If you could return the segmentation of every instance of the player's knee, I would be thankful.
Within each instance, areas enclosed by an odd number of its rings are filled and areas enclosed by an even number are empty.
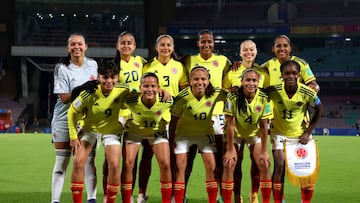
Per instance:
[[[169,160],[159,160],[159,168],[161,168],[163,170],[170,170],[171,168]]]
[[[124,167],[128,169],[132,169],[133,168],[135,163],[134,160],[130,160],[126,159],[125,158]]]
[[[108,166],[108,170],[110,171],[119,170],[120,168],[120,163],[116,161],[112,162],[109,162]]]

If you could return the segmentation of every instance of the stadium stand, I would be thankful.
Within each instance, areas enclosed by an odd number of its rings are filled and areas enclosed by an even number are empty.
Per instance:
[[[321,48],[304,48],[304,50],[299,54],[310,63],[312,67],[316,67],[316,71],[356,71],[360,69],[358,61],[360,56],[360,47],[349,47],[331,48],[327,48],[323,47]]]
[[[17,125],[17,122],[19,117],[26,106],[25,102],[21,100],[19,101],[14,101],[13,99],[6,97],[1,96],[0,99],[0,111],[2,114],[10,112],[11,118],[11,126],[6,130],[9,130],[10,132],[11,127]]]
[[[322,128],[342,128],[355,129],[356,122],[360,117],[360,96],[339,96],[334,95],[330,96],[322,96],[321,99],[324,105],[324,109],[323,114],[317,127]]]
[[[355,22],[360,20],[360,13],[358,12],[360,8],[360,2],[352,1],[333,1],[321,2],[307,1],[303,1],[295,4],[297,8],[298,12],[297,19],[292,23],[301,24],[328,24],[332,25],[336,23],[346,23]],[[323,4],[326,3],[326,6]]]
[[[188,25],[190,21],[192,25],[210,25],[213,23],[221,24],[223,26],[232,26],[236,25],[249,26],[262,26],[272,24],[267,19],[267,10],[273,5],[280,1],[268,1],[264,0],[262,1],[220,1],[220,5],[218,1],[210,1],[206,3],[203,2],[185,1],[177,8],[177,13],[176,18],[172,24],[181,25]],[[301,25],[304,24],[327,24],[332,25],[335,23],[352,23],[360,20],[360,2],[356,1],[335,1],[337,0],[318,1],[294,0],[288,2],[288,5],[294,6],[296,9],[295,18],[290,18],[284,23]],[[273,22],[273,24],[277,24],[279,22]],[[289,18],[292,14],[288,14]]]

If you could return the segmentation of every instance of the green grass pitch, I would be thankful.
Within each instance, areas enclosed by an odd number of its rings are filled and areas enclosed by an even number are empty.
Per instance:
[[[51,174],[55,156],[53,147],[51,143],[51,136],[48,134],[0,134],[0,202],[9,203],[22,202],[37,203],[46,203],[50,202],[51,190]],[[312,203],[319,203],[337,202],[348,203],[360,202],[360,197],[359,193],[360,189],[360,165],[358,147],[360,144],[360,137],[348,136],[331,136],[323,137],[317,136],[318,140],[320,155],[320,173],[318,181],[316,185]],[[207,198],[204,180],[204,170],[200,156],[197,156],[188,188],[187,194],[191,203],[207,202]],[[148,190],[150,198],[148,202],[153,203],[161,202],[159,187],[159,179],[158,168],[155,157],[153,160],[153,169]],[[248,202],[248,195],[250,190],[249,163],[248,150],[245,148],[245,157],[243,163],[243,179],[242,192],[244,199],[244,203]],[[286,181],[285,184],[285,197],[287,203],[298,203],[300,200],[300,189],[296,188]],[[102,145],[97,151],[98,199],[98,203],[102,201],[101,170],[101,166],[104,155]],[[62,196],[62,202],[71,202],[70,184],[71,164],[70,164]],[[121,198],[119,194],[116,202],[121,202]],[[133,193],[137,195],[137,188]]]

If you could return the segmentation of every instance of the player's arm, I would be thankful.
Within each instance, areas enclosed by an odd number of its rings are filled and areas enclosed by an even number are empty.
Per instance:
[[[91,80],[93,81],[88,81],[81,85],[73,89],[71,93],[71,101],[73,101],[79,96],[82,91],[86,91],[90,93],[94,93],[98,87],[99,82],[96,80]]]
[[[64,93],[66,92],[58,93],[58,95],[62,103],[66,104],[71,102],[71,96],[70,87],[67,88],[69,88],[68,92]],[[63,79],[59,76],[54,76],[55,79],[63,82],[58,82],[61,83],[64,85],[67,84],[64,79]]]
[[[226,101],[229,94],[229,91],[227,90],[228,89],[220,88],[220,95],[218,100],[222,101]]]
[[[177,122],[178,124],[179,117],[172,115],[171,118],[169,125],[169,143],[171,148],[172,148],[176,147],[174,145],[174,141],[176,134],[175,135],[176,130]]]
[[[259,69],[261,69],[267,73],[268,75],[269,73],[269,62],[270,60],[267,61],[263,63],[264,64],[259,65]]]
[[[169,125],[169,143],[171,148],[174,148],[174,141],[176,134],[176,130],[178,122],[183,112],[182,96],[181,98],[179,95],[174,98],[174,101],[172,107],[171,105],[170,111],[171,115],[171,119]]]
[[[224,69],[223,67],[222,81],[226,78],[228,73],[231,69],[232,63],[229,59],[226,58],[226,61]]]
[[[263,164],[265,168],[269,168],[270,166],[270,157],[268,153],[267,145],[268,129],[267,130],[268,122],[269,120],[266,118],[264,118],[260,120],[260,125],[259,136],[261,139],[261,145],[260,164]]]
[[[172,100],[173,99],[169,92],[165,91],[164,89],[160,89],[159,94],[161,98],[161,102],[168,102]]]
[[[238,91],[239,87],[237,86],[232,86],[229,75],[229,73],[227,74],[226,75],[222,82],[222,87],[232,93],[235,93],[235,95]]]
[[[308,82],[310,83],[305,84],[312,89],[317,93],[320,91],[320,88],[316,81],[317,80],[313,80],[313,81]]]
[[[72,149],[74,155],[78,154],[77,153],[78,148],[82,147],[81,146],[80,141],[79,142],[76,126],[76,124],[79,117],[79,112],[76,111],[72,104],[68,110],[68,123],[70,139],[70,145]]]
[[[184,89],[189,86],[189,83],[184,83],[186,84],[180,84],[179,87],[180,92],[183,88]]]
[[[58,95],[62,103],[67,104],[71,102],[71,88],[69,84],[68,77],[68,75],[65,70],[68,69],[62,64],[60,63],[56,65],[54,71],[54,93]]]
[[[309,141],[310,135],[315,128],[316,125],[320,119],[322,111],[323,111],[323,106],[319,98],[316,96],[314,104],[314,111],[313,115],[311,119],[308,127],[300,137],[300,143],[305,144]]]
[[[78,139],[78,135],[76,127],[77,122],[81,116],[81,115],[73,106],[73,104],[69,107],[68,112],[68,123],[70,139],[72,142],[72,140],[76,140]]]
[[[78,139],[78,131],[76,127],[77,123],[82,117],[86,117],[87,116],[82,114],[85,113],[86,115],[86,111],[83,110],[88,108],[86,106],[91,95],[91,93],[89,93],[86,91],[82,91],[78,97],[72,102],[68,110],[68,124],[69,128],[70,140],[74,140]]]
[[[57,95],[60,97],[60,98],[62,102],[62,103],[66,104],[70,102],[71,102],[71,93],[61,93]]]
[[[320,90],[320,88],[316,81],[316,78],[308,63],[302,59],[296,57],[298,63],[301,64],[301,72],[300,70],[301,77],[306,85],[312,89],[316,92],[318,93]]]
[[[224,75],[224,74],[228,73],[231,69],[232,63],[226,56],[222,56],[225,57],[220,59],[224,60],[225,63],[223,69],[223,77]]]
[[[141,56],[139,56],[141,59],[142,64],[146,64],[147,63],[147,59],[146,59]]]
[[[189,86],[189,83],[186,70],[183,64],[181,66],[182,70],[182,74],[179,82],[179,90],[182,91],[180,90],[184,89]]]
[[[230,67],[231,71],[237,71],[241,65],[241,61],[234,61],[231,65]]]
[[[78,121],[81,119],[83,110],[84,109],[86,108],[85,104],[90,95],[91,94],[85,91],[84,91],[80,93],[80,94],[71,104],[68,110],[68,115],[67,113],[68,119],[68,123],[70,139],[70,145],[72,148],[74,154],[76,154],[77,150],[81,145],[80,146],[80,142],[78,139],[78,131],[76,127]]]
[[[225,115],[226,121],[226,139],[227,137],[226,150],[225,154],[223,157],[223,161],[224,167],[228,167],[231,165],[232,165],[236,164],[237,160],[237,154],[234,146],[234,142],[235,124],[235,117],[230,115]]]
[[[191,56],[189,55],[184,55],[186,56],[182,56],[179,60],[183,65],[185,70],[186,77],[189,78],[189,74],[191,67],[190,68],[191,60]]]

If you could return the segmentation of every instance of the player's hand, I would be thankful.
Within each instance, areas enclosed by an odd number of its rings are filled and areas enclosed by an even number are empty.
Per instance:
[[[233,86],[230,88],[230,92],[236,94],[238,94],[239,87],[237,86]]]
[[[230,68],[232,71],[237,71],[239,68],[241,64],[241,61],[237,61],[233,62],[233,63]]]
[[[263,151],[260,153],[259,160],[260,167],[261,165],[262,167],[267,169],[270,168],[271,163],[270,161],[270,157],[267,151]]]
[[[237,162],[237,155],[236,151],[234,147],[232,147],[232,149],[226,151],[225,155],[223,157],[223,166],[226,168],[230,168],[231,166],[231,168],[235,166]]]
[[[77,139],[73,140],[71,140],[70,143],[70,147],[71,145],[73,155],[76,155],[79,148],[81,148],[81,144],[79,140]]]
[[[161,102],[166,102],[171,101],[172,97],[169,93],[170,92],[164,91],[166,90],[161,89],[159,93],[162,98]]]
[[[310,133],[306,131],[299,137],[299,141],[300,143],[305,145],[306,144],[310,141]]]
[[[85,90],[90,93],[94,93],[98,87],[99,82],[96,80],[93,80],[85,82],[83,85],[81,85],[83,89],[84,90]]]
[[[71,93],[71,101],[73,101],[79,96],[81,92],[85,90],[87,92],[91,94],[95,92],[98,87],[98,83],[99,84],[97,80],[91,80],[93,81],[88,81],[81,85],[73,89]]]

